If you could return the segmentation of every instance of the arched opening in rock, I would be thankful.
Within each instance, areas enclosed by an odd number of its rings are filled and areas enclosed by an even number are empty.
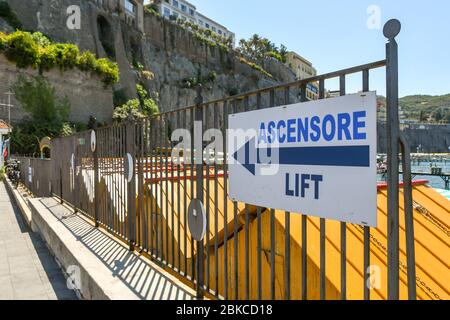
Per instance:
[[[114,59],[115,59],[115,55],[114,36],[111,25],[110,24],[106,18],[100,15],[99,15],[97,19],[97,23],[99,35],[99,38],[105,52],[109,58]]]

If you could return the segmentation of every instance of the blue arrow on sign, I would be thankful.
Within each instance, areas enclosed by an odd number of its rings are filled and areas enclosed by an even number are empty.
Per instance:
[[[233,154],[233,158],[245,168],[253,175],[255,175],[256,169],[256,164],[268,164],[261,161],[260,154],[265,154],[270,160],[270,156],[278,151],[278,165],[326,166],[343,167],[370,167],[370,148],[368,145],[358,146],[332,146],[310,147],[299,147],[267,148],[260,148],[256,147],[256,139],[253,138]],[[257,159],[256,163],[251,163],[249,155],[253,155],[252,159]],[[272,162],[269,164],[277,164]]]

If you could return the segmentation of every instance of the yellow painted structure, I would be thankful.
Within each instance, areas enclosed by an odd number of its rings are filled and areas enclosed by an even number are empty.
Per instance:
[[[417,299],[450,299],[450,201],[425,185],[417,185],[413,187],[417,288]],[[209,212],[210,223],[205,241],[208,252],[205,256],[209,256],[209,279],[205,279],[212,290],[216,290],[216,280],[220,295],[224,297],[224,264],[228,265],[228,298],[234,299],[235,276],[234,269],[234,241],[238,241],[238,282],[239,300],[245,297],[245,215],[244,204],[237,204],[236,218],[234,214],[234,203],[224,196],[224,179],[218,177],[217,200],[214,179],[209,180]],[[170,264],[183,271],[187,261],[187,274],[192,275],[191,270],[192,258],[196,256],[190,237],[184,238],[185,230],[185,211],[191,199],[191,182],[182,180],[153,182],[153,194],[147,189],[145,199],[142,204],[150,212],[150,197],[156,213],[153,218],[152,233],[156,233],[156,228],[163,231],[159,238],[163,256],[167,258]],[[371,283],[376,287],[371,290],[371,299],[387,299],[387,190],[380,188],[378,192],[378,229],[371,229],[370,259],[371,269]],[[363,258],[363,227],[347,224],[347,299],[363,299],[364,281]],[[340,299],[340,222],[326,221],[326,299]],[[320,230],[318,218],[308,217],[307,244],[307,277],[308,299],[320,299]],[[291,299],[301,299],[301,255],[302,249],[301,214],[290,214],[291,276]],[[284,299],[285,285],[285,228],[286,216],[284,212],[275,211],[275,299]],[[265,210],[262,214],[262,252],[261,256],[262,284],[262,299],[270,299],[270,249],[270,210]],[[249,249],[250,299],[256,299],[258,286],[257,271],[257,231],[256,208],[249,207],[250,220],[249,229]],[[407,299],[406,266],[403,198],[401,194],[400,199],[400,299]],[[218,252],[214,249],[216,229],[215,207],[217,206],[217,234]],[[236,221],[239,230],[235,239],[233,232]],[[227,237],[227,256],[224,255],[225,247],[223,242]],[[156,240],[149,246],[156,250]],[[224,208],[225,198],[227,202],[226,219]],[[226,236],[224,231],[225,223],[229,229]],[[161,223],[157,226],[155,222],[156,216]],[[182,199],[177,198],[179,188]],[[215,273],[216,262],[219,273]],[[172,251],[175,257],[172,262]],[[205,182],[205,197],[207,185]],[[172,187],[174,196],[172,200]],[[205,262],[205,274],[207,266]]]

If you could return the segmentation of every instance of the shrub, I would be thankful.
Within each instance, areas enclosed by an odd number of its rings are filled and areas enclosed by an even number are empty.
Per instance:
[[[119,81],[119,69],[117,64],[107,59],[97,59],[91,52],[87,51],[80,54],[77,46],[73,44],[54,43],[40,32],[32,33],[21,31],[17,31],[8,35],[0,32],[0,52],[3,52],[10,62],[15,63],[18,68],[26,68],[28,67],[39,68],[40,72],[48,71],[57,66],[62,70],[71,69],[75,67],[82,71],[91,72],[98,75],[106,85],[110,85]]]
[[[53,50],[56,57],[56,61],[61,70],[71,69],[77,65],[77,60],[79,53],[78,46],[71,44],[66,44],[56,43],[58,44],[53,44],[49,47],[52,52]]]
[[[15,62],[18,68],[36,67],[39,62],[39,47],[36,43],[29,32],[17,31],[7,36],[5,54],[9,61]]]
[[[159,113],[159,108],[155,100],[150,97],[149,96],[147,91],[141,84],[137,84],[136,87],[138,98],[130,100],[122,105],[115,108],[113,115],[113,120],[120,122],[124,120],[128,120],[130,113],[133,119],[142,119],[149,116]]]
[[[119,69],[117,63],[112,62],[108,59],[103,58],[97,60],[96,73],[101,77],[103,82],[107,85],[114,84],[112,83],[117,83],[119,80]]]
[[[266,56],[274,58],[279,61],[282,62],[283,59],[280,53],[274,51],[270,51],[266,53]]]
[[[118,122],[123,121],[128,119],[130,112],[131,116],[135,119],[140,119],[145,118],[144,114],[138,110],[140,105],[139,99],[132,99],[123,105],[119,107],[115,108],[113,115],[113,119]]]
[[[44,47],[44,48],[49,46],[53,43],[52,42],[47,36],[40,32],[35,32],[31,35],[36,44],[40,47]]]
[[[89,51],[86,51],[77,57],[77,66],[80,70],[85,71],[93,71],[97,70],[97,60],[94,54]]]

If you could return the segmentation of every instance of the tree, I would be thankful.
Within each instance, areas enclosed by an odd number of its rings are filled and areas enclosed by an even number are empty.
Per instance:
[[[20,76],[16,83],[12,86],[12,90],[21,106],[29,115],[22,120],[18,125],[14,126],[11,136],[11,142],[12,152],[18,154],[35,154],[39,154],[39,141],[44,137],[48,136],[52,138],[61,135],[65,136],[72,134],[72,128],[67,122],[70,109],[70,105],[66,97],[61,99],[56,96],[54,88],[41,76],[31,77]]]
[[[31,115],[32,119],[38,122],[45,123],[50,126],[55,125],[57,126],[66,121],[69,115],[70,107],[67,97],[60,99],[56,97],[55,90],[42,76],[30,77],[20,76],[17,82],[13,85],[12,89],[16,98],[20,103],[23,109]]]
[[[279,61],[284,63],[286,60],[287,48],[282,44],[279,49],[273,42],[272,43],[269,39],[261,37],[257,34],[255,34],[247,40],[243,39],[240,40],[238,49],[240,52],[261,64],[263,64],[265,58],[268,57],[276,58]]]
[[[441,110],[437,110],[434,116],[436,122],[440,122],[443,118],[443,114],[442,114]]]

